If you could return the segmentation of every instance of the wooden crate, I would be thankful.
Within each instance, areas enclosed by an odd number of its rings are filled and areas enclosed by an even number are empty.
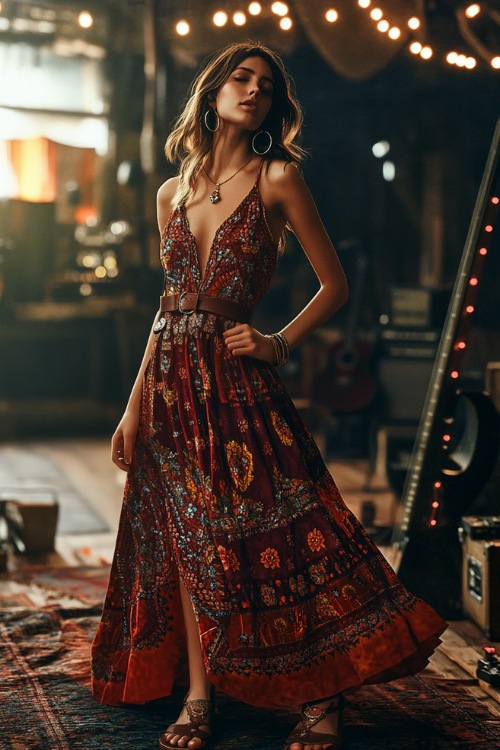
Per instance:
[[[478,625],[488,638],[495,640],[500,638],[500,540],[472,539],[466,535],[463,544],[463,566],[462,585],[463,611]]]

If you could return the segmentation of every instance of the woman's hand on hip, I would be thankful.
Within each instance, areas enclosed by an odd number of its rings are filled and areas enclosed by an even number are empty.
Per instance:
[[[134,411],[127,410],[118,425],[112,437],[111,444],[111,458],[113,463],[125,472],[128,472],[132,461],[136,437],[139,424],[139,413]]]
[[[264,361],[270,364],[274,363],[274,349],[271,341],[259,332],[248,323],[241,324],[237,323],[234,327],[224,331],[223,336],[227,347],[233,356],[247,355]]]

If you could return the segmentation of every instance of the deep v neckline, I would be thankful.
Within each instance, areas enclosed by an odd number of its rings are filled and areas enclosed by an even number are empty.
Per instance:
[[[243,206],[256,189],[260,199],[260,193],[258,186],[262,166],[262,162],[258,171],[256,180],[253,186],[231,213],[218,227],[215,232],[210,246],[204,271],[202,272],[197,243],[196,238],[191,230],[189,219],[187,212],[185,203],[182,203],[180,208],[184,219],[185,226],[190,237],[192,248],[194,252],[196,263],[196,267],[200,283],[200,287],[204,282],[208,272],[214,248],[220,232],[224,230],[225,226]]]

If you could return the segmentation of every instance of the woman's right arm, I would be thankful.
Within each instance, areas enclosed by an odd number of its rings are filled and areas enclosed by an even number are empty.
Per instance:
[[[145,352],[124,413],[113,435],[111,443],[111,457],[114,464],[127,473],[132,459],[139,423],[142,392],[142,385],[145,372],[150,359],[156,334],[154,332],[152,326],[147,343]],[[161,235],[166,224],[172,209],[172,200],[177,188],[178,178],[172,178],[164,183],[160,188],[157,195],[157,213],[159,230]]]

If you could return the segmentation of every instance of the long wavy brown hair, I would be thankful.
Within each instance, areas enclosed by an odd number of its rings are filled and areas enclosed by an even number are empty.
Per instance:
[[[204,117],[219,90],[226,82],[234,70],[248,57],[260,57],[268,63],[272,71],[274,84],[271,109],[260,127],[271,134],[273,141],[272,147],[264,158],[268,160],[278,158],[297,163],[304,158],[305,152],[298,143],[302,122],[302,111],[295,95],[293,81],[287,73],[281,60],[273,51],[257,43],[249,42],[231,44],[210,58],[191,86],[189,97],[166,142],[165,153],[170,162],[180,162],[179,186],[174,198],[174,206],[186,201],[193,195],[196,176],[212,146],[214,134],[205,127]]]

